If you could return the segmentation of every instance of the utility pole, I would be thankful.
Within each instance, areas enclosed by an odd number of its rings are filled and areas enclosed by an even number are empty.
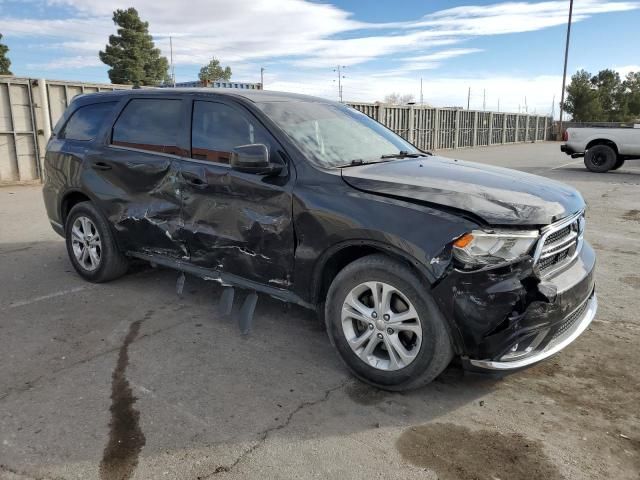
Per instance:
[[[421,76],[420,83],[420,104],[423,105],[423,80]]]
[[[176,87],[175,74],[175,72],[173,60],[173,53],[172,40],[172,36],[170,36],[170,55],[171,73],[172,83],[174,88]]]
[[[342,75],[342,69],[346,68],[345,66],[337,65],[336,69],[334,69],[334,72],[337,72],[338,78],[338,88],[339,98],[341,103],[343,102],[343,98],[342,79],[346,77]]]
[[[499,113],[500,111],[500,98],[498,98],[497,112]]]
[[[483,89],[483,111],[487,110],[486,109],[486,89]]]
[[[573,1],[574,0],[570,0],[566,39],[563,74],[562,87],[560,106],[559,127],[559,134],[562,135],[563,133],[563,117],[564,99],[565,91],[566,75],[567,67],[568,55],[570,40],[570,35],[572,19]]]
[[[552,99],[552,103],[551,114],[552,120],[555,116],[555,94],[554,94]]]
[[[471,87],[468,88],[467,106],[467,110],[471,109],[470,108],[470,101],[471,91]]]
[[[528,109],[527,98],[525,95],[524,100],[524,105],[525,113],[528,114]]]
[[[260,70],[261,85],[261,89],[264,90],[264,72],[265,68],[263,67],[261,67]]]

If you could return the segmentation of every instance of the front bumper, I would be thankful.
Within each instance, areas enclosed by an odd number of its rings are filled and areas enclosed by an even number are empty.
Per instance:
[[[510,361],[499,361],[467,359],[468,363],[473,367],[484,370],[494,370],[503,371],[524,368],[539,362],[557,353],[566,347],[581,335],[587,328],[595,316],[597,309],[597,297],[595,292],[587,300],[584,307],[580,307],[573,313],[568,316],[564,323],[570,325],[557,334],[553,334],[544,348],[537,350],[532,350],[529,354]],[[571,317],[575,314],[575,318]]]
[[[461,357],[466,368],[473,370],[508,371],[529,366],[553,355],[575,340],[588,326],[593,319],[597,308],[597,300],[595,294],[595,252],[585,240],[575,259],[556,272],[541,278],[531,259],[499,270],[464,273],[454,269],[433,291],[441,310],[449,321],[456,343],[457,352]]]

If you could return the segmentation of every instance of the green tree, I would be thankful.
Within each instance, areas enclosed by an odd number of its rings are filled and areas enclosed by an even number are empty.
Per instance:
[[[10,68],[11,62],[7,56],[7,53],[9,49],[7,46],[1,43],[2,38],[2,34],[0,34],[0,75],[12,75]]]
[[[626,96],[627,108],[629,119],[636,120],[640,119],[640,72],[630,72],[625,79],[623,83],[624,92]]]
[[[108,72],[111,83],[126,84],[132,84],[136,86],[147,85],[158,85],[168,77],[168,61],[155,46],[151,36],[148,32],[149,23],[141,20],[135,7],[124,10],[119,9],[113,12],[113,22],[118,26],[117,35],[110,35],[109,42],[104,51],[99,52],[100,60],[111,67]]]
[[[584,70],[580,70],[573,75],[570,83],[566,88],[566,97],[563,107],[565,111],[571,115],[573,120],[579,122],[601,120],[602,114],[602,107],[598,93],[595,87],[591,81],[591,74]]]
[[[223,69],[219,61],[214,56],[209,63],[201,68],[198,76],[200,81],[205,85],[210,83],[210,82],[223,80],[228,82],[230,80],[232,73],[230,67],[228,66]]]
[[[620,75],[614,70],[606,69],[601,71],[590,79],[596,89],[600,104],[602,108],[602,113],[601,120],[610,122],[623,121],[626,116],[626,98]]]

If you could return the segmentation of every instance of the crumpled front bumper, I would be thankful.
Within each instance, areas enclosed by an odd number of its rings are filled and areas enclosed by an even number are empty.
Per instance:
[[[443,313],[449,319],[456,342],[456,346],[465,366],[472,370],[507,371],[526,367],[548,358],[566,347],[585,331],[593,319],[597,309],[597,298],[595,294],[595,252],[585,240],[578,255],[569,265],[548,277],[540,278],[531,259],[504,269],[468,273],[457,271],[451,272],[433,291]]]
[[[541,342],[544,348],[533,349],[527,354],[512,360],[502,361],[487,360],[467,359],[468,364],[476,368],[490,370],[497,370],[501,371],[519,369],[532,365],[552,356],[560,351],[577,339],[587,328],[595,316],[597,309],[597,297],[595,292],[587,300],[584,305],[579,307],[576,311],[569,315],[563,324],[563,328],[556,332],[548,332],[549,340]],[[564,327],[565,323],[569,326]]]

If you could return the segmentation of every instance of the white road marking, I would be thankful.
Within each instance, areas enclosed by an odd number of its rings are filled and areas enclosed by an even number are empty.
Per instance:
[[[81,291],[87,288],[87,286],[79,286],[71,289],[54,292],[53,293],[24,300],[15,302],[9,305],[10,308],[14,308],[24,306],[46,300],[57,297],[62,296]]]
[[[583,162],[583,160],[574,160],[574,161],[558,166],[551,168],[551,170],[554,170],[577,163]]]

